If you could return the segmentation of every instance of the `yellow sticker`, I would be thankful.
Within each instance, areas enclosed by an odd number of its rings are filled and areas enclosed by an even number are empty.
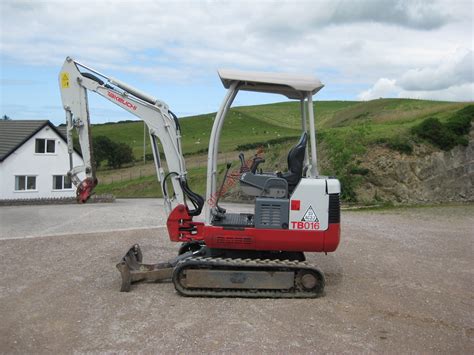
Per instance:
[[[67,72],[63,72],[62,74],[61,72],[61,87],[64,88],[69,88],[69,74]]]

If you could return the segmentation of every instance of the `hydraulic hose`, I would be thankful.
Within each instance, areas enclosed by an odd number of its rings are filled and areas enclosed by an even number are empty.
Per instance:
[[[191,190],[188,185],[186,177],[179,178],[179,183],[184,194],[186,198],[190,200],[194,208],[194,209],[188,209],[188,214],[191,216],[198,216],[202,211],[205,201],[203,197],[196,193]],[[167,179],[171,176],[179,176],[178,172],[169,172],[163,180],[163,188],[164,198],[168,199],[168,194],[166,185]]]

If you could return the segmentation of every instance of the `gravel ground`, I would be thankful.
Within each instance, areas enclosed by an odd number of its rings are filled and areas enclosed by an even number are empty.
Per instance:
[[[400,353],[413,352],[474,353],[473,290],[473,244],[474,206],[399,209],[380,211],[347,211],[342,214],[342,241],[338,250],[330,255],[308,254],[308,260],[322,267],[327,277],[326,296],[319,299],[295,300],[200,298],[178,297],[171,283],[135,285],[130,293],[119,293],[120,277],[114,265],[130,245],[139,242],[148,262],[174,257],[178,246],[168,241],[161,214],[151,216],[150,208],[161,205],[159,200],[126,200],[115,204],[79,206],[13,207],[0,208],[1,281],[0,286],[0,353],[139,352],[230,352],[234,353],[385,352]],[[54,223],[58,215],[64,216],[62,221]]]

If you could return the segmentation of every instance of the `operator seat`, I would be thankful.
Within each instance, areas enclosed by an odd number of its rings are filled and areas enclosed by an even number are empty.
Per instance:
[[[288,168],[288,172],[281,174],[280,172],[279,176],[283,178],[288,182],[288,188],[290,195],[294,189],[301,179],[303,174],[304,161],[306,150],[308,134],[304,131],[297,144],[290,150],[287,158]]]
[[[246,194],[251,196],[262,197],[285,198],[292,193],[294,189],[302,177],[303,171],[304,160],[307,142],[307,133],[304,132],[297,143],[289,152],[287,160],[288,164],[288,172],[282,173],[256,173],[258,164],[254,164],[255,168],[250,171],[246,170],[240,177],[240,183],[242,191]],[[242,156],[241,161],[244,161]],[[265,161],[263,160],[257,163]]]

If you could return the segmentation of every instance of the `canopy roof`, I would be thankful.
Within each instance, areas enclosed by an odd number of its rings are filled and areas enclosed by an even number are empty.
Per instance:
[[[221,69],[217,71],[225,88],[229,88],[233,82],[238,82],[238,86],[239,90],[251,91],[281,94],[286,96],[291,99],[303,99],[310,91],[313,95],[317,92],[324,86],[319,79],[312,76],[304,75],[279,73],[261,72],[251,72],[235,70]]]

